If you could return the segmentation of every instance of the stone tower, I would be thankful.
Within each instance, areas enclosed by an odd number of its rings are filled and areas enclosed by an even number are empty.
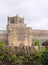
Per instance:
[[[18,16],[12,17],[8,17],[7,32],[8,32],[8,40],[9,46],[18,46],[16,47],[21,46],[31,46],[32,44],[32,28],[31,27],[27,27],[25,23],[24,22],[24,18],[22,18],[17,15]]]

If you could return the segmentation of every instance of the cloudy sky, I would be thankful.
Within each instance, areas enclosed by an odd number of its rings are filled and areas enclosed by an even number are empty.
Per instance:
[[[20,16],[24,17],[25,19],[25,23],[27,23],[27,26],[30,26],[34,29],[43,29],[47,30],[48,28],[48,0],[0,0],[0,30],[2,30],[6,29],[7,21],[7,17],[10,16],[16,16],[18,14]]]

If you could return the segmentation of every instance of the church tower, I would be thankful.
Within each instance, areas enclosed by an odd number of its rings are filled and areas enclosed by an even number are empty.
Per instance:
[[[27,27],[25,23],[24,22],[24,18],[22,18],[17,15],[18,16],[12,17],[8,17],[7,32],[8,32],[8,42],[9,46],[18,46],[16,47],[24,45],[25,46],[31,46],[32,44],[32,28],[31,27]]]

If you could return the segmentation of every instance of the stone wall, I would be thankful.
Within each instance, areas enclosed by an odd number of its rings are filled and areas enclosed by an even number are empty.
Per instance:
[[[20,17],[18,15],[14,17],[8,17],[7,30],[0,30],[0,40],[6,41],[9,45],[10,44],[18,46],[21,44],[19,43],[22,43],[26,46],[31,46],[31,44],[35,41],[33,40],[38,39],[42,42],[41,43],[45,41],[46,40],[48,40],[48,30],[37,30],[30,28],[32,27],[27,27],[25,23],[24,22],[24,18]],[[20,42],[20,40],[21,40],[21,41]]]
[[[48,40],[48,30],[32,30],[32,37],[33,35],[32,41],[34,42],[35,39],[39,39],[41,43],[42,43],[47,40]]]

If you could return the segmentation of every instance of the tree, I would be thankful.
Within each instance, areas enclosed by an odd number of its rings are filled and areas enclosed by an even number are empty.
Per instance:
[[[40,42],[37,38],[34,42],[34,46],[39,46],[40,44]]]
[[[34,47],[35,51],[38,51],[40,48],[40,40],[39,39],[35,39],[34,42]]]
[[[46,50],[42,53],[41,57],[41,61],[42,65],[48,65],[48,47],[46,47]]]
[[[0,50],[3,50],[4,49],[6,45],[4,41],[0,41]]]

